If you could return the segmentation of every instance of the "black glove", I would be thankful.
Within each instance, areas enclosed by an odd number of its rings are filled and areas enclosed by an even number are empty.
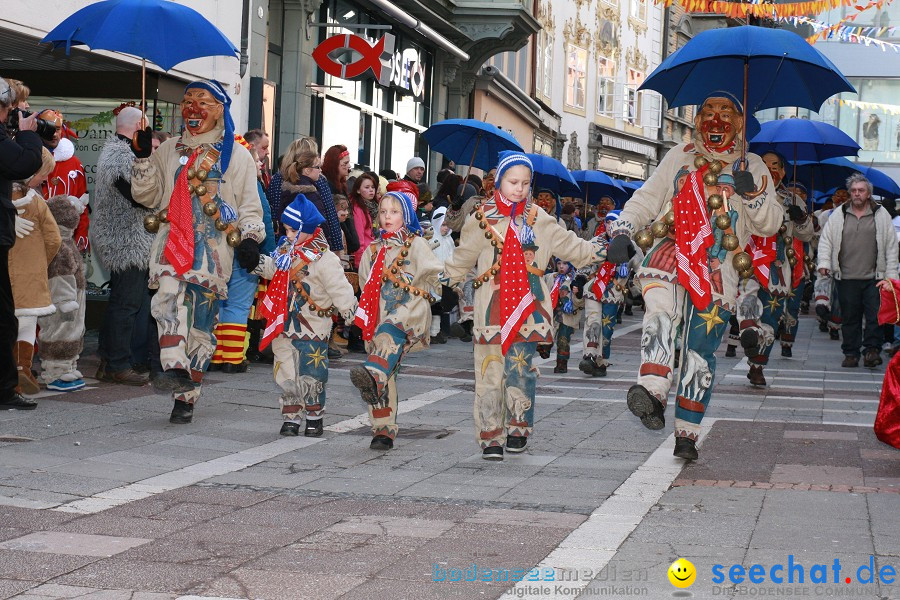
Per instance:
[[[607,250],[607,261],[617,264],[626,263],[635,255],[636,251],[631,239],[627,235],[621,234],[612,239],[608,245]]]
[[[748,171],[740,170],[733,173],[734,181],[734,188],[736,193],[743,196],[756,190],[752,174]]]
[[[801,207],[792,204],[787,211],[789,216],[791,220],[796,222],[801,223],[808,217],[806,213]]]
[[[572,289],[577,299],[581,299],[583,295],[584,288],[587,282],[587,278],[583,274],[579,274],[573,279]]]
[[[136,158],[147,158],[151,155],[152,147],[152,131],[149,125],[146,129],[137,131],[132,138],[132,150]]]
[[[235,251],[236,257],[239,265],[248,272],[257,267],[260,261],[260,252],[259,245],[255,240],[247,238],[241,241]]]

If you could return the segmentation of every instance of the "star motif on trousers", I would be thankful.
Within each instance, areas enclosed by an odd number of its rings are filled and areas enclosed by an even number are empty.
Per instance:
[[[211,291],[205,291],[201,293],[204,300],[201,303],[201,305],[205,305],[206,307],[211,309],[216,298],[216,294]]]
[[[322,348],[318,348],[315,352],[307,355],[310,360],[307,363],[307,365],[313,365],[314,368],[318,368],[327,358],[327,354]]]
[[[612,318],[607,315],[604,315],[601,320],[601,326],[604,328],[608,327],[612,322]]]
[[[705,325],[707,335],[719,325],[724,324],[724,320],[719,315],[719,308],[717,305],[713,305],[709,311],[700,313],[697,316],[701,318],[704,322],[696,326],[697,329]]]
[[[528,368],[528,362],[529,356],[522,350],[517,350],[516,353],[511,356],[510,359],[513,364],[513,368],[520,374],[518,375],[524,375],[523,368]]]
[[[770,312],[775,312],[779,307],[780,303],[780,299],[773,295],[768,303],[768,306],[770,310]]]
[[[795,296],[795,288],[794,290],[793,288],[789,290],[787,294],[787,297],[789,300],[794,298]]]

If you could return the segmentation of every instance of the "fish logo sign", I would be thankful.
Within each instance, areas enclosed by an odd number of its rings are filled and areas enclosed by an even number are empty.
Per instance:
[[[328,74],[337,77],[350,80],[358,78],[370,70],[382,86],[390,85],[392,77],[392,64],[395,42],[395,37],[388,33],[372,45],[366,39],[354,34],[341,34],[333,36],[325,40],[314,49],[312,56],[319,67]],[[340,60],[341,56],[349,53],[356,59],[351,62],[347,63]]]

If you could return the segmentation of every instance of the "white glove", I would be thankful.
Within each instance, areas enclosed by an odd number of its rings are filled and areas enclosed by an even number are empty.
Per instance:
[[[33,222],[18,215],[16,215],[15,224],[15,230],[17,238],[24,238],[32,232],[34,228]],[[25,212],[21,208],[18,212]]]

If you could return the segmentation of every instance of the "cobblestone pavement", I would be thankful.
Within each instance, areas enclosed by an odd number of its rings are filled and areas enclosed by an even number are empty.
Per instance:
[[[30,599],[71,598],[156,600],[200,597],[290,599],[563,598],[608,596],[722,598],[786,595],[900,599],[900,587],[890,572],[900,570],[900,452],[877,441],[871,431],[885,369],[841,369],[841,349],[804,316],[792,359],[774,357],[767,368],[768,388],[749,387],[746,361],[719,356],[716,386],[697,463],[687,465],[672,456],[671,424],[662,432],[644,429],[623,403],[639,362],[640,312],[618,326],[608,378],[589,378],[577,370],[581,338],[574,339],[569,374],[552,374],[555,358],[541,362],[535,430],[525,453],[497,463],[483,461],[473,435],[471,346],[456,340],[410,356],[400,376],[401,430],[393,451],[373,453],[364,407],[346,374],[359,354],[331,362],[325,434],[322,438],[280,438],[280,415],[270,367],[254,364],[246,375],[210,374],[191,425],[169,425],[170,400],[151,391],[89,382],[88,389],[70,394],[44,394],[36,412],[0,411],[0,597]],[[671,585],[666,570],[680,556],[693,562],[697,580],[684,591]],[[85,356],[82,371],[93,374],[97,359]]]

